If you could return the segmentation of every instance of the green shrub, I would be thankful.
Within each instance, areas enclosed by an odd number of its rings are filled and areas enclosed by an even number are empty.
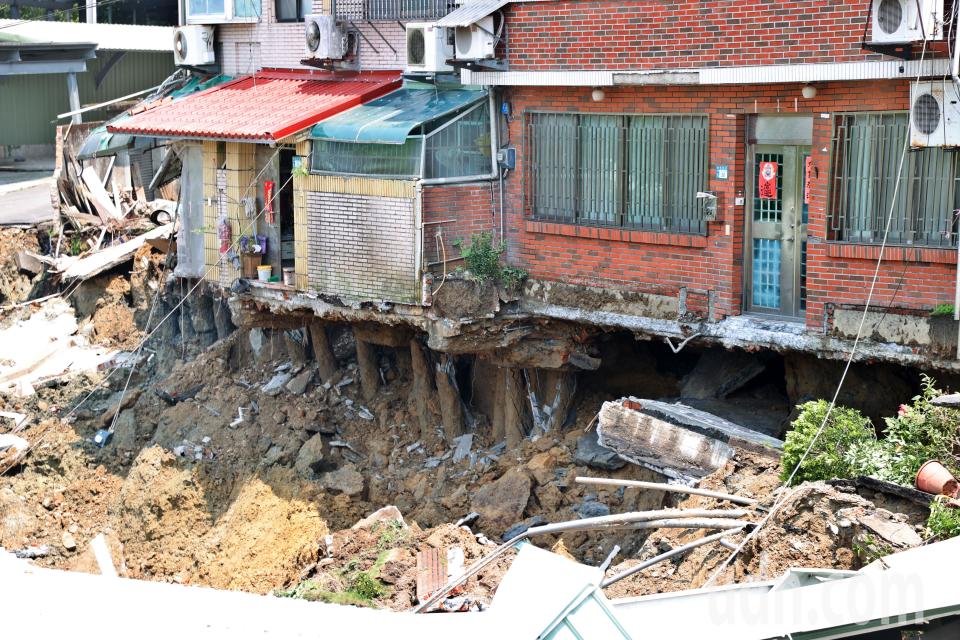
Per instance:
[[[937,538],[942,540],[954,537],[960,535],[960,508],[949,505],[945,496],[937,496],[931,504],[931,509],[927,524],[927,530],[928,536]]]
[[[502,265],[500,260],[505,248],[503,243],[494,245],[491,232],[482,232],[472,236],[470,244],[464,244],[462,239],[458,239],[452,244],[459,249],[469,275],[475,280],[482,283],[493,281],[499,282],[509,289],[518,287],[527,276],[527,272],[520,268]]]
[[[854,409],[838,406],[834,408],[822,432],[805,459],[800,463],[801,459],[823,423],[829,409],[829,403],[825,400],[806,402],[798,408],[802,411],[792,424],[792,429],[787,435],[781,460],[781,480],[788,481],[795,467],[800,466],[791,483],[849,477],[859,475],[851,465],[847,454],[852,445],[876,439],[870,421]]]
[[[352,585],[349,591],[366,600],[373,600],[382,597],[385,593],[385,588],[378,580],[370,576],[368,573],[361,571],[354,576]]]
[[[952,317],[954,313],[954,304],[945,303],[936,305],[930,313],[931,317]]]

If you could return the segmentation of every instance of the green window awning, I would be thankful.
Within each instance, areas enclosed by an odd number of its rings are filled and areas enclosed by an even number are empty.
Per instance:
[[[416,86],[407,86],[384,96],[336,115],[315,125],[311,130],[311,138],[320,140],[357,143],[403,144],[412,131],[423,124],[464,110],[486,99],[488,94],[484,90],[462,89],[445,89],[424,84]]]

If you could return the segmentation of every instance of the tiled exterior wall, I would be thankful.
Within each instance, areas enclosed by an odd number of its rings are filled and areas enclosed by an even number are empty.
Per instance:
[[[223,73],[233,76],[246,75],[266,67],[289,68],[303,68],[299,61],[305,57],[304,22],[276,22],[274,0],[263,0],[263,18],[256,23],[218,25],[216,38],[220,46],[221,65]],[[360,45],[361,66],[365,69],[398,69],[405,65],[405,31],[398,23],[387,22],[373,24],[361,23],[357,25],[362,35]],[[313,0],[313,13],[325,13],[324,0]]]
[[[552,2],[511,3],[506,9],[510,70],[585,69],[597,68],[634,69],[857,61],[883,58],[860,49],[871,4],[866,0],[788,0],[776,2],[751,0],[686,0],[669,2],[662,0],[567,0]]]
[[[307,258],[308,288],[319,293],[339,296],[348,300],[365,300],[415,304],[420,301],[419,258],[420,247],[415,195],[411,184],[395,181],[325,180],[317,175],[308,179],[318,184],[308,184],[303,196],[306,208]],[[333,187],[329,190],[321,190],[324,186]]]
[[[675,296],[682,287],[715,293],[715,318],[742,313],[745,207],[733,205],[737,192],[745,189],[745,129],[747,114],[807,113],[814,116],[813,162],[819,172],[810,194],[809,217],[807,326],[822,329],[826,304],[863,305],[876,259],[876,248],[826,242],[826,220],[830,178],[832,118],[820,114],[849,111],[908,110],[909,83],[901,80],[867,83],[837,83],[820,86],[816,99],[802,100],[799,85],[719,87],[646,87],[609,89],[603,102],[592,102],[589,88],[513,88],[506,94],[516,116],[510,126],[510,139],[518,147],[518,167],[507,179],[508,254],[511,260],[527,269],[534,278]],[[709,189],[719,195],[718,221],[709,223],[707,236],[654,233],[537,222],[523,215],[525,114],[532,110],[602,113],[694,113],[709,114]],[[938,303],[952,301],[955,282],[955,250],[887,250],[883,273],[873,303],[886,306],[896,294],[895,307],[925,311]],[[715,179],[716,164],[729,166],[728,180]]]

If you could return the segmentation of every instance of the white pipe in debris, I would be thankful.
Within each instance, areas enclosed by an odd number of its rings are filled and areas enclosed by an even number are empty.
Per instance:
[[[606,588],[612,584],[641,571],[676,556],[684,554],[698,547],[718,541],[723,542],[723,538],[737,533],[740,529],[733,531],[726,531],[716,534],[711,535],[666,552],[623,571],[601,582],[601,588]]]
[[[577,477],[576,482],[584,484],[618,486],[637,487],[675,493],[681,493],[709,497],[744,505],[753,505],[759,502],[755,499],[693,487],[642,481],[585,477]]]
[[[698,520],[694,518],[704,518],[706,514],[729,516],[737,517],[743,510],[700,510],[696,516],[691,514],[690,519],[680,516],[681,510],[672,509],[643,512],[634,512],[554,523],[533,527],[507,541],[488,555],[474,563],[462,574],[412,609],[412,613],[421,613],[443,598],[448,593],[490,564],[523,539],[533,536],[579,530],[589,530],[623,528],[724,528],[743,527],[750,524],[742,521],[717,518]],[[642,527],[649,523],[651,527]],[[706,527],[699,526],[706,522]],[[667,520],[663,516],[671,516]]]

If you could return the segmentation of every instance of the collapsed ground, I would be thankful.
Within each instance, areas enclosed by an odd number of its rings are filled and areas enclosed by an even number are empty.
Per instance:
[[[265,593],[277,589],[294,596],[405,609],[414,602],[416,553],[425,546],[461,547],[467,564],[488,552],[514,526],[671,506],[730,507],[715,501],[636,489],[587,487],[573,482],[579,474],[660,481],[658,474],[608,457],[589,446],[592,422],[602,402],[623,396],[674,397],[780,436],[796,401],[820,396],[833,380],[814,357],[753,357],[747,367],[736,353],[726,363],[721,352],[688,350],[676,356],[625,335],[611,334],[599,349],[606,366],[582,378],[573,408],[562,427],[509,451],[491,439],[488,422],[479,408],[489,396],[480,365],[466,363],[461,394],[478,419],[469,445],[421,439],[408,351],[383,348],[377,354],[383,385],[373,402],[365,402],[359,388],[355,343],[345,326],[329,333],[339,370],[325,381],[318,375],[305,332],[234,328],[222,298],[196,294],[176,310],[187,283],[163,278],[165,254],[144,247],[128,266],[87,281],[69,296],[82,333],[95,343],[127,350],[137,345],[158,290],[154,319],[174,313],[148,344],[135,369],[121,368],[97,391],[107,372],[96,372],[39,386],[31,397],[0,397],[0,410],[26,413],[31,423],[21,434],[34,446],[24,463],[0,476],[0,548],[49,547],[35,562],[45,566],[96,571],[88,542],[105,532],[119,571],[126,576]],[[925,508],[862,488],[816,483],[795,494],[771,525],[749,546],[722,580],[774,578],[789,566],[857,568],[877,554],[919,543]],[[698,530],[572,533],[534,541],[588,564],[600,564],[616,544],[622,547],[614,572],[702,535]],[[728,552],[713,544],[608,588],[609,595],[626,597],[701,585]],[[777,459],[743,452],[700,484],[771,503],[779,483]],[[876,416],[910,397],[917,383],[908,372],[863,367],[851,375],[847,401]],[[754,372],[723,394],[697,393],[717,364]],[[4,279],[4,305],[43,289],[43,278],[18,274]],[[466,592],[488,599],[509,563],[508,558],[472,580]],[[352,530],[352,525],[386,505],[396,505],[404,524],[374,523]],[[28,306],[6,311],[0,325],[14,323],[38,309]],[[92,442],[96,431],[113,426],[112,440],[102,449]],[[468,529],[453,524],[473,511]],[[71,409],[93,389],[92,396],[71,415]]]

